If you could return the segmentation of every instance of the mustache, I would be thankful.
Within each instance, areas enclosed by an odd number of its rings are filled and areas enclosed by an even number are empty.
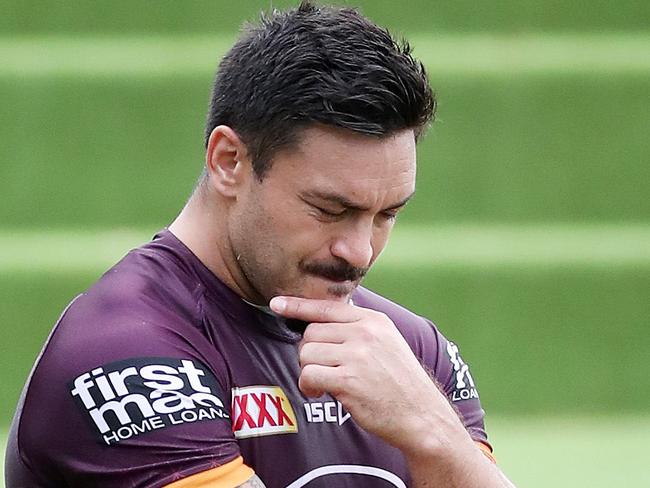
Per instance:
[[[357,281],[364,277],[370,268],[359,268],[351,265],[342,259],[335,262],[322,263],[318,262],[305,263],[301,266],[304,271],[311,274],[320,276],[335,281]]]

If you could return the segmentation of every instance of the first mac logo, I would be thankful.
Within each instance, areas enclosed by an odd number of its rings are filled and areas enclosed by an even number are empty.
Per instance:
[[[102,441],[110,445],[141,434],[169,426],[205,420],[230,419],[222,401],[223,395],[221,389],[214,376],[205,366],[195,360],[166,358],[134,358],[108,364],[80,375],[70,383],[70,391],[96,428]]]

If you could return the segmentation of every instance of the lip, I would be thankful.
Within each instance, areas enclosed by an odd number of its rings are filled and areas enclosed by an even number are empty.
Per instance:
[[[340,280],[325,276],[321,275],[312,274],[311,276],[331,283],[339,284],[347,284],[345,283],[354,284],[355,282],[356,281],[346,279]]]

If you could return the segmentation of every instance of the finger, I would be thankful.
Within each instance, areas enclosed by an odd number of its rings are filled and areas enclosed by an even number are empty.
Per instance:
[[[350,336],[351,330],[349,323],[325,323],[313,322],[307,326],[303,334],[302,343],[312,342],[316,342],[340,344],[344,343]]]
[[[327,366],[338,366],[342,364],[343,356],[344,352],[342,351],[343,347],[339,344],[324,343],[316,342],[309,342],[301,344],[299,352],[299,359],[301,368],[311,364]]]
[[[309,364],[303,368],[299,378],[299,388],[306,396],[313,397],[318,397],[325,393],[336,395],[338,391],[337,385],[338,381],[337,376],[338,367],[333,367],[314,364]]]
[[[328,300],[322,300],[285,296],[279,296],[273,298],[270,302],[270,306],[273,311],[287,318],[299,319],[308,322],[353,322],[358,320],[362,317],[361,309],[350,304]]]

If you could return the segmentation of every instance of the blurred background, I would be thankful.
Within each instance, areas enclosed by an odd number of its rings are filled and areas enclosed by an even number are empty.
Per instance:
[[[506,472],[522,487],[575,486],[650,486],[646,451],[650,429],[650,3],[643,0],[578,0],[409,1],[354,1],[368,17],[409,39],[427,68],[439,101],[438,118],[419,147],[418,194],[402,216],[388,248],[365,284],[432,319],[447,336],[458,343],[479,387],[497,457]],[[203,165],[203,126],[214,69],[244,20],[255,20],[260,10],[297,4],[289,1],[85,1],[61,2],[0,0],[0,438],[3,442],[20,391],[39,349],[64,306],[131,248],[143,243],[177,216]]]

